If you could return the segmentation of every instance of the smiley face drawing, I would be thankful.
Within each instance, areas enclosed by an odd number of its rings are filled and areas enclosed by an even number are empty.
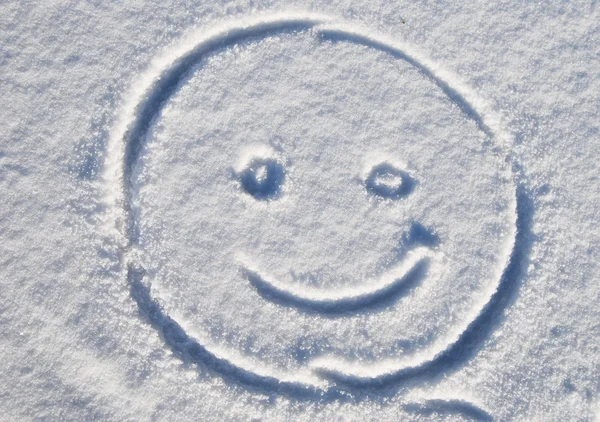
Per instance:
[[[275,386],[294,385],[323,390],[346,383],[357,385],[380,382],[431,364],[456,343],[493,297],[511,255],[516,235],[516,203],[513,176],[498,145],[499,130],[485,112],[441,70],[397,43],[315,17],[276,16],[237,23],[200,36],[156,66],[154,76],[147,78],[115,138],[122,142],[124,196],[126,248],[133,297],[173,348],[231,377]]]

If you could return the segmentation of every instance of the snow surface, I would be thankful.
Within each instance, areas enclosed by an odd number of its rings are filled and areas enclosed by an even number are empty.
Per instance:
[[[595,1],[526,3],[356,2],[223,2],[216,4],[138,1],[129,4],[61,2],[1,3],[0,182],[4,188],[1,212],[0,319],[2,363],[0,386],[1,420],[597,420],[600,416],[600,301],[599,272],[600,16]]]

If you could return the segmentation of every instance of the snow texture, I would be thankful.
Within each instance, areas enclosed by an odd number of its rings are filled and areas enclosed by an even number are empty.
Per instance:
[[[600,16],[595,2],[528,4],[489,2],[467,4],[419,2],[247,2],[236,0],[214,4],[142,1],[129,3],[1,3],[0,179],[4,200],[0,208],[1,420],[324,420],[598,420],[600,396],[599,177],[600,136]]]

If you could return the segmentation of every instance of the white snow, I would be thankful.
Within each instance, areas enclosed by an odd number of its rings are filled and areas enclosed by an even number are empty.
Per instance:
[[[457,3],[341,1],[298,4],[287,1],[196,3],[141,1],[133,3],[0,3],[0,122],[0,182],[4,199],[0,209],[0,398],[0,420],[382,420],[597,420],[600,389],[599,185],[600,129],[600,16],[595,2],[528,4],[508,2]]]

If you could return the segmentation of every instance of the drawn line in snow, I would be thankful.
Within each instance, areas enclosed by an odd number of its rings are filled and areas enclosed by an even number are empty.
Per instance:
[[[299,400],[319,401],[325,403],[334,401],[341,402],[354,402],[370,398],[380,399],[394,394],[394,390],[356,391],[343,389],[336,386],[322,387],[299,381],[282,380],[272,375],[259,374],[213,352],[186,333],[182,326],[167,314],[153,298],[148,287],[143,282],[144,270],[133,265],[128,265],[127,276],[131,294],[144,318],[159,331],[167,346],[184,361],[201,365],[220,374],[227,379],[263,393],[270,392],[287,395]],[[426,416],[449,415],[462,415],[481,422],[494,421],[490,414],[476,405],[464,400],[448,400],[434,399],[421,402],[406,403],[402,407],[405,411]]]
[[[271,33],[296,31],[309,29],[323,22],[324,18],[316,15],[292,17],[284,17],[277,15],[273,17],[255,20],[229,25],[203,36],[198,40],[193,40],[189,46],[184,46],[183,51],[176,51],[173,56],[168,55],[142,77],[140,86],[134,87],[132,97],[127,101],[123,111],[123,118],[117,126],[111,137],[111,147],[107,152],[108,157],[105,169],[105,180],[116,189],[108,194],[109,206],[123,207],[125,212],[125,236],[130,244],[138,243],[139,233],[131,206],[133,187],[131,181],[134,166],[137,162],[147,134],[168,99],[172,97],[193,70],[196,64],[209,54],[219,49],[236,44],[253,37],[263,37]],[[119,220],[121,216],[119,210],[114,210],[115,219]]]
[[[353,362],[345,362],[337,359],[321,358],[312,362],[312,367],[324,377],[342,385],[347,385],[353,388],[362,387],[373,387],[378,388],[394,384],[398,386],[403,383],[436,378],[457,368],[476,354],[494,329],[502,322],[504,310],[513,302],[520,286],[534,239],[531,229],[533,222],[533,204],[523,187],[517,191],[517,231],[514,245],[508,264],[504,270],[497,288],[473,320],[455,336],[454,341],[449,342],[443,349],[412,364],[404,364],[387,361],[385,365],[366,367]]]
[[[448,83],[440,74],[436,73],[433,64],[425,63],[424,59],[418,59],[415,55],[408,52],[404,47],[398,46],[394,43],[368,33],[353,29],[351,30],[344,26],[333,25],[329,26],[323,25],[318,29],[318,34],[324,39],[332,41],[348,41],[385,52],[399,59],[406,61],[417,69],[427,78],[440,88],[461,110],[466,115],[476,123],[481,131],[491,138],[493,138],[495,134],[493,130],[485,120],[481,113],[477,111],[473,104],[460,92]]]
[[[334,388],[325,389],[312,383],[296,379],[286,380],[279,376],[255,369],[250,370],[230,357],[223,356],[217,351],[205,346],[188,334],[182,326],[165,312],[153,298],[149,287],[143,281],[146,272],[141,268],[130,263],[127,268],[127,277],[131,295],[138,307],[142,315],[152,326],[158,330],[168,347],[185,361],[202,365],[230,380],[243,384],[247,387],[259,389],[263,392],[267,391],[283,393],[299,399],[341,400],[351,397],[342,391]]]
[[[221,357],[214,353],[190,336],[186,332],[174,319],[167,315],[157,302],[153,299],[149,288],[143,283],[144,271],[129,264],[127,272],[127,276],[132,298],[135,300],[143,316],[148,319],[149,323],[159,331],[166,344],[185,361],[201,365],[219,373],[226,378],[262,392],[274,392],[288,395],[297,399],[319,401],[323,403],[335,401],[342,402],[355,402],[363,398],[373,398],[371,394],[353,393],[334,386],[327,388],[317,387],[308,383],[284,380],[268,375],[262,375],[235,364],[232,360]],[[415,402],[407,403],[402,406],[404,410],[426,416],[441,415],[462,415],[478,421],[485,422],[494,420],[489,413],[473,404],[463,400],[445,400],[435,399],[421,402]],[[393,391],[388,391],[386,395],[393,395]]]
[[[416,182],[413,178],[409,176],[407,172],[399,169],[388,163],[384,162],[373,167],[369,173],[365,181],[365,187],[368,192],[372,194],[383,198],[395,200],[403,198],[409,195],[415,188]]]
[[[345,369],[314,365],[315,373],[307,375],[308,382],[300,378],[263,375],[257,369],[234,363],[229,357],[223,357],[209,346],[201,344],[188,335],[181,325],[165,313],[152,298],[150,290],[143,282],[144,274],[135,257],[139,237],[135,213],[132,206],[132,194],[135,189],[132,174],[148,132],[166,101],[174,95],[198,62],[212,52],[254,37],[263,37],[270,34],[310,29],[325,39],[352,42],[381,50],[412,65],[433,82],[490,138],[500,143],[506,140],[499,121],[478,97],[428,60],[401,44],[383,37],[344,26],[328,24],[329,18],[312,15],[294,16],[277,15],[270,17],[236,22],[193,40],[174,53],[167,55],[146,73],[125,103],[121,119],[111,134],[105,167],[104,177],[110,189],[107,193],[108,206],[113,212],[124,241],[123,255],[132,297],[141,311],[162,334],[165,342],[173,351],[194,362],[201,363],[226,377],[236,380],[250,387],[254,386],[299,397],[323,398],[329,395],[338,399],[346,396],[345,391],[353,391],[354,397],[364,395],[365,387],[383,394],[380,386],[412,379],[432,378],[455,368],[476,353],[483,341],[500,321],[503,312],[518,288],[525,260],[529,250],[531,218],[531,210],[527,196],[522,192],[515,199],[516,240],[507,253],[508,260],[498,283],[487,298],[482,301],[474,319],[453,341],[440,351],[423,359],[418,365],[407,367],[395,372],[379,372],[373,376],[360,377]],[[325,378],[315,380],[313,374],[319,374]],[[344,389],[332,384],[328,380],[339,383]]]
[[[342,290],[325,291],[320,289],[293,288],[270,277],[263,275],[260,271],[245,265],[241,270],[258,293],[266,299],[283,305],[297,308],[301,310],[323,314],[339,314],[354,311],[364,311],[387,306],[395,302],[402,296],[409,293],[419,282],[424,276],[429,262],[428,249],[424,248],[419,248],[410,252],[403,262],[388,271],[377,280],[364,283],[365,288],[357,288]]]
[[[411,403],[403,405],[404,410],[421,415],[429,417],[434,416],[443,416],[458,415],[463,416],[475,421],[482,422],[493,422],[493,417],[487,412],[471,403],[461,400],[448,400],[435,399],[431,400],[428,400],[421,403]]]

